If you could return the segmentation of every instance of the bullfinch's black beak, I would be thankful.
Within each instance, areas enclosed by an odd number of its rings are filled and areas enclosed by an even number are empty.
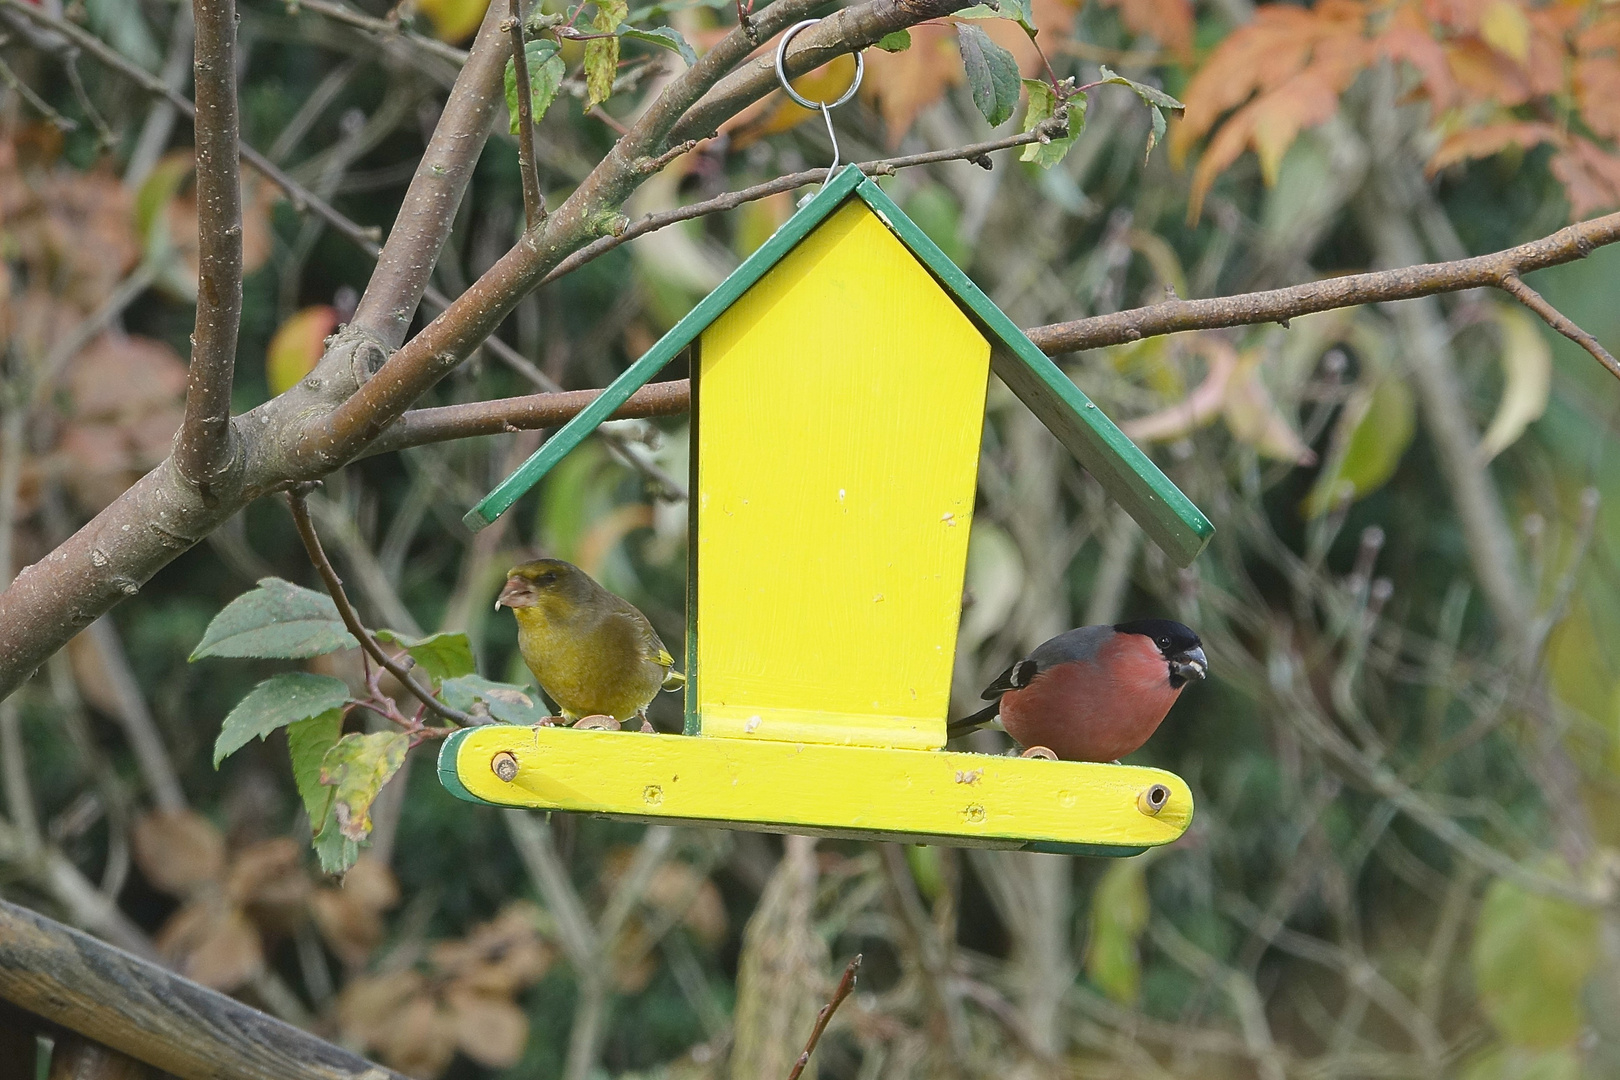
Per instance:
[[[1190,681],[1206,679],[1208,671],[1208,663],[1202,648],[1195,646],[1169,659],[1172,685],[1179,687]]]

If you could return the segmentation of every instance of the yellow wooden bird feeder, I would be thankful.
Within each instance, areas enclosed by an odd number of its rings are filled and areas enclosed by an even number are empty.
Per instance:
[[[466,516],[471,528],[488,525],[679,353],[691,347],[692,410],[685,735],[492,725],[456,732],[439,757],[441,781],[460,797],[494,804],[773,831],[1097,854],[1129,854],[1177,839],[1192,820],[1192,792],[1175,774],[1150,768],[944,752],[947,712],[989,372],[994,371],[1179,565],[1190,564],[1214,530],[1206,518],[879,188],[847,166],[651,349]]]

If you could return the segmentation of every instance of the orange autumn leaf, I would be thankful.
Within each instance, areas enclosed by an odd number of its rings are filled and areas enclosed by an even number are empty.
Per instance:
[[[950,87],[964,80],[962,65],[956,54],[952,27],[943,23],[925,23],[910,27],[911,47],[899,53],[890,53],[875,49],[866,51],[866,73],[861,92],[862,98],[874,105],[884,121],[887,145],[891,149],[897,147],[922,111],[939,101]]]
[[[1103,6],[1117,10],[1123,26],[1134,35],[1150,37],[1162,43],[1167,50],[1183,61],[1191,58],[1195,17],[1189,0],[1102,0]]]
[[[1561,134],[1551,124],[1508,122],[1463,129],[1447,137],[1433,155],[1427,165],[1427,171],[1431,175],[1449,166],[1465,160],[1492,156],[1510,147],[1527,149],[1545,142],[1561,142]]]
[[[1590,141],[1579,137],[1571,140],[1569,148],[1552,159],[1550,169],[1564,186],[1575,218],[1584,218],[1598,211],[1620,206],[1620,157],[1607,152]]]

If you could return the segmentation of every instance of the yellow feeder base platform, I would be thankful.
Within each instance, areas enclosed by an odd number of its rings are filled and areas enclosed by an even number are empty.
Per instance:
[[[1191,790],[1176,774],[1152,768],[950,752],[511,725],[489,725],[458,731],[446,739],[438,761],[443,785],[461,798],[493,805],[595,814],[652,823],[700,825],[856,839],[1115,856],[1132,855],[1180,838],[1194,816]]]

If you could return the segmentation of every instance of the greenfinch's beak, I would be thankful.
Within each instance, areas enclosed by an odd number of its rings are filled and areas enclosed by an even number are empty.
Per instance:
[[[521,577],[514,576],[509,578],[495,602],[495,609],[499,610],[502,606],[513,608],[533,606],[536,600],[533,584]]]

